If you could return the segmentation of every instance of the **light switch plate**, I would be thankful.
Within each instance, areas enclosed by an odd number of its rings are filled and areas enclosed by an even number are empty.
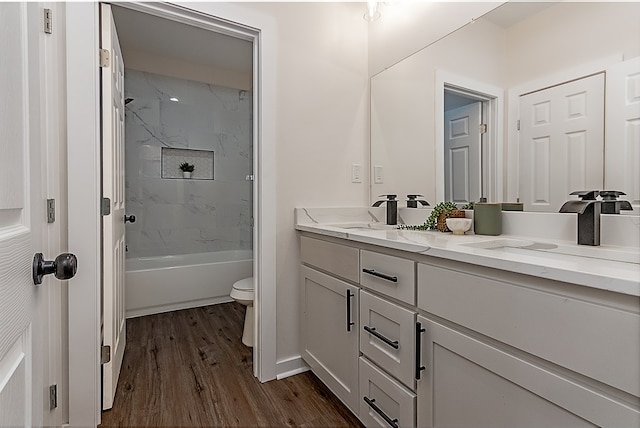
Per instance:
[[[362,178],[361,171],[362,170],[361,165],[356,164],[352,164],[352,183],[360,183],[362,182]]]
[[[383,166],[377,165],[378,166],[374,166],[374,183],[377,184],[382,184],[384,183],[384,179]]]

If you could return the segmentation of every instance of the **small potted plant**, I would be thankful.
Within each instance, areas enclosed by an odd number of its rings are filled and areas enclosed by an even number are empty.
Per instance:
[[[438,230],[442,232],[450,232],[450,230],[446,224],[446,218],[462,218],[466,217],[465,211],[459,208],[452,202],[441,202],[434,206],[428,218],[423,225],[415,226],[411,226],[403,225],[399,226],[399,229],[412,230]]]
[[[448,232],[450,231],[446,224],[446,219],[451,217],[456,218],[463,218],[466,216],[464,211],[460,209],[452,202],[442,202],[433,207],[429,217],[425,223],[428,228],[432,230],[438,230],[442,232]]]
[[[179,169],[181,170],[183,174],[183,178],[191,178],[191,175],[195,168],[195,164],[189,164],[188,162],[184,162],[179,165]]]

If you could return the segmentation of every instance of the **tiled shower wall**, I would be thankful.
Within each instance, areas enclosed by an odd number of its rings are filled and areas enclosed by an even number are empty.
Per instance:
[[[246,91],[168,77],[127,69],[125,73],[125,98],[133,98],[125,107],[126,175],[126,213],[136,215],[136,222],[126,224],[127,258],[244,249],[252,249],[252,182],[246,180],[247,175],[252,174],[252,95]],[[161,147],[212,151],[214,158],[214,180],[161,179],[162,166]]]

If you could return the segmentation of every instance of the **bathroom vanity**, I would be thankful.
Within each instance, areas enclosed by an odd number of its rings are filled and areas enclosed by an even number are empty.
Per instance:
[[[577,255],[560,246],[547,252],[551,244],[532,246],[520,237],[455,236],[438,232],[417,232],[385,228],[370,211],[356,220],[355,209],[340,224],[305,220],[312,217],[306,210],[297,212],[296,228],[300,231],[302,356],[317,376],[368,426],[397,427],[485,427],[596,426],[625,427],[640,426],[640,260],[632,248],[628,261],[615,261],[619,255],[605,251],[605,260]]]

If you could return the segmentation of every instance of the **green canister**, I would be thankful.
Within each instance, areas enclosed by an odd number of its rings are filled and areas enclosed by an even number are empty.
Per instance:
[[[494,236],[502,234],[502,207],[501,203],[491,203],[479,202],[473,204],[474,218],[474,233],[478,235],[492,235]]]

